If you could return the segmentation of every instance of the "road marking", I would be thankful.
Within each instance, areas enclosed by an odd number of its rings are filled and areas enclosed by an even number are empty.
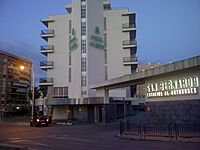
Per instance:
[[[54,138],[59,140],[60,139],[67,139],[73,141],[86,142],[90,142],[92,141],[88,139],[78,138],[66,136],[62,136]]]
[[[6,138],[9,140],[19,140],[23,138],[14,137],[12,138]]]
[[[10,138],[6,140],[10,143],[18,143],[27,144],[31,144],[43,146],[49,147],[49,144],[42,143],[29,140],[27,140],[20,138]]]

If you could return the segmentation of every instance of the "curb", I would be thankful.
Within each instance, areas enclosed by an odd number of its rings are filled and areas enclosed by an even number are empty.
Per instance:
[[[178,140],[174,139],[170,139],[158,138],[151,138],[141,139],[138,137],[130,136],[126,136],[118,134],[115,136],[120,139],[134,141],[153,141],[168,142],[179,142],[194,143],[199,143],[200,141],[199,137],[198,139],[176,139]]]

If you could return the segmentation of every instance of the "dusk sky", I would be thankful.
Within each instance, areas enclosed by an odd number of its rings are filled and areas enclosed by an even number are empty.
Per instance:
[[[113,8],[127,7],[132,11],[137,13],[136,21],[137,29],[137,36],[138,50],[137,55],[140,63],[146,63],[150,62],[155,63],[167,63],[170,61],[175,61],[180,60],[198,55],[200,55],[200,0],[110,0]],[[47,28],[40,22],[40,19],[45,19],[52,14],[61,14],[66,13],[64,6],[67,3],[71,2],[71,0],[0,0],[0,49],[26,58],[32,60],[36,69],[36,73],[41,75],[42,70],[39,74],[39,61],[46,59],[40,52],[40,45],[45,45],[46,43],[40,36],[40,30]]]

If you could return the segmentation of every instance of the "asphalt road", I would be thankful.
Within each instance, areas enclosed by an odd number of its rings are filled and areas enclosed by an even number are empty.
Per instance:
[[[16,122],[4,123],[0,122],[0,143],[4,143],[18,145],[27,147],[31,150],[56,150],[54,149],[61,150],[95,150],[200,150],[200,143],[176,142],[149,141],[134,141],[122,139],[117,138],[116,136],[119,132],[118,128],[118,124],[98,125],[91,124],[89,125],[80,125],[68,126],[54,125],[47,127],[29,127],[27,123],[14,123]]]

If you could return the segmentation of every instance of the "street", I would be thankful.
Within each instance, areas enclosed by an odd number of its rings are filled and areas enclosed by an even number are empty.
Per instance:
[[[170,150],[168,149],[175,150],[200,150],[200,143],[178,142],[173,142],[151,141],[137,141],[121,139],[115,136],[119,133],[118,123],[113,124],[99,125],[94,124],[80,125],[67,126],[57,125],[52,125],[48,127],[30,127],[28,123],[4,122],[0,122],[0,144],[4,143],[11,144],[28,147],[31,150],[52,150],[56,149],[61,150],[80,150],[78,149],[85,150],[122,150],[120,149],[129,150],[134,150],[132,149],[141,150]]]

